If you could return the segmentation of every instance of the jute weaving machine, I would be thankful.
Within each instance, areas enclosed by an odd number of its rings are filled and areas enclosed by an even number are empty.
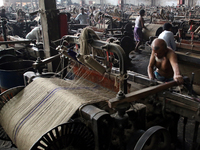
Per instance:
[[[6,133],[19,150],[117,150],[153,150],[158,149],[167,150],[171,149],[171,141],[170,134],[174,135],[174,130],[169,131],[166,129],[172,127],[177,128],[177,119],[171,111],[182,115],[183,109],[185,117],[192,117],[191,112],[194,112],[198,127],[198,123],[200,120],[199,114],[196,114],[197,110],[198,102],[192,100],[187,97],[175,96],[169,92],[165,94],[158,93],[177,84],[175,81],[164,83],[156,83],[159,85],[147,87],[150,81],[142,76],[127,74],[126,65],[126,58],[124,50],[118,44],[101,41],[91,29],[85,27],[80,36],[64,36],[62,45],[57,47],[59,54],[43,60],[36,61],[33,65],[37,70],[39,75],[32,73],[23,75],[29,80],[24,88],[9,89],[0,95],[0,123]],[[67,73],[66,77],[60,78],[45,76],[40,67],[56,58],[60,58],[61,54],[68,58],[68,66],[62,67],[67,69]],[[80,49],[69,50],[64,44],[67,40],[67,43],[80,44]],[[131,85],[136,81],[140,81],[145,87],[132,91]],[[112,66],[117,63],[119,67],[113,72]],[[128,77],[133,79],[133,83],[127,83]],[[163,126],[159,125],[162,120]]]
[[[84,104],[93,103],[100,101],[106,101],[117,94],[98,85],[84,80],[75,82],[68,80],[67,81],[56,78],[37,78],[32,82],[18,94],[9,101],[2,109],[0,113],[0,122],[3,127],[16,146],[21,150],[26,150],[30,149],[37,140],[44,134],[51,129],[62,123],[66,123],[79,107]]]

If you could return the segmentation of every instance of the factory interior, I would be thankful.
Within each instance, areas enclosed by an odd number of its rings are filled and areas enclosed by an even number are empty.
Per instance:
[[[0,150],[200,150],[200,133],[199,129],[200,115],[200,0],[106,0],[1,0],[0,7]]]

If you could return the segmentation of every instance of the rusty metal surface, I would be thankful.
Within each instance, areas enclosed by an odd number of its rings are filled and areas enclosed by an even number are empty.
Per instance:
[[[146,41],[148,41],[150,36],[157,36],[163,31],[162,28],[163,25],[161,24],[146,24],[148,25],[144,25],[146,26],[148,30],[144,29],[143,32],[145,42]]]

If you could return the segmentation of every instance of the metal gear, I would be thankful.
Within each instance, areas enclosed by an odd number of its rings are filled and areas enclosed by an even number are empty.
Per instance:
[[[170,136],[169,132],[163,127],[159,126],[154,126],[150,128],[149,128],[140,138],[136,144],[134,150],[169,150],[170,148],[170,142],[171,144]]]
[[[92,131],[84,124],[80,122],[70,122],[72,123],[67,123],[59,125],[46,133],[37,141],[31,149],[32,150],[80,150],[84,149],[89,150],[94,150],[95,148],[94,135]]]

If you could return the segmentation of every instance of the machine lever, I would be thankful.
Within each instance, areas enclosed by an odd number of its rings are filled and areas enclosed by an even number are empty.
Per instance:
[[[109,107],[112,108],[117,107],[115,106],[121,103],[128,102],[133,102],[139,99],[144,98],[152,94],[154,94],[166,89],[170,88],[170,87],[178,85],[176,81],[171,81],[169,82],[160,84],[160,85],[148,87],[140,90],[135,91],[131,93],[126,94],[124,99],[118,100],[120,99],[114,98],[109,100],[108,103]]]

